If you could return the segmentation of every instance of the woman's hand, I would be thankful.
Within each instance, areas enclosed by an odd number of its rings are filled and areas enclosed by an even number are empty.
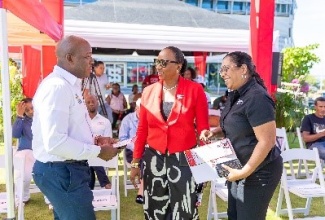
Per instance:
[[[243,179],[247,177],[245,171],[242,169],[234,169],[226,165],[222,164],[222,167],[228,171],[229,173],[227,177],[226,175],[226,179],[231,182],[238,180]]]
[[[140,180],[140,169],[139,167],[137,168],[131,168],[130,175],[130,180],[136,189],[138,188],[137,179]]]
[[[199,138],[200,140],[205,142],[209,141],[212,136],[213,136],[213,133],[209,130],[202,130],[200,135]]]

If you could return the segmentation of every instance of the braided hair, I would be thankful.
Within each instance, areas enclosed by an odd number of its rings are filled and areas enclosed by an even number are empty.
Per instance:
[[[235,51],[230,53],[229,53],[223,58],[230,57],[232,61],[232,62],[236,64],[239,67],[243,65],[244,64],[246,65],[248,70],[248,74],[252,77],[254,77],[259,85],[260,85],[266,90],[267,90],[266,85],[265,87],[264,81],[256,71],[256,67],[255,64],[254,64],[251,56],[244,52],[239,51]]]
[[[184,56],[183,52],[178,48],[173,46],[169,46],[163,49],[163,50],[167,49],[172,51],[174,53],[175,57],[175,61],[176,61],[181,64],[182,64],[182,66],[180,70],[180,73],[184,73],[186,71],[187,65],[187,61]]]

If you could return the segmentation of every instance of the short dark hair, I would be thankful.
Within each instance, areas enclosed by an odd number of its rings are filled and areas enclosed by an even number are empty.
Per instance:
[[[100,61],[94,60],[93,66],[96,67],[98,67],[100,65],[104,65],[103,61]]]
[[[325,97],[319,97],[315,99],[314,104],[316,106],[318,101],[321,102],[325,102]]]

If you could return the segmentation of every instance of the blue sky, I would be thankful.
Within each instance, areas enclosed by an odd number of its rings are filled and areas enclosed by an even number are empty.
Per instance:
[[[325,79],[325,0],[296,0],[297,4],[297,8],[295,11],[293,27],[293,37],[295,46],[304,46],[315,43],[319,43],[320,45],[319,49],[315,51],[317,55],[321,58],[321,62],[312,69],[311,74]]]

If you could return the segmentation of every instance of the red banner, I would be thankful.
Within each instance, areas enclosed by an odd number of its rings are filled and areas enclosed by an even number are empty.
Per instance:
[[[256,66],[257,72],[259,73],[270,93],[272,93],[271,83],[272,71],[272,53],[273,37],[274,19],[275,1],[273,0],[264,1],[260,0],[251,0],[250,15],[251,52],[253,60]]]
[[[30,97],[31,99],[34,95],[36,90],[41,80],[41,47],[37,48],[30,46],[23,46],[23,50],[22,69],[22,73],[23,79],[22,77],[23,87],[23,92],[26,97]]]
[[[195,66],[198,70],[197,73],[204,77],[205,77],[206,71],[206,62],[207,52],[193,52],[194,56]]]

